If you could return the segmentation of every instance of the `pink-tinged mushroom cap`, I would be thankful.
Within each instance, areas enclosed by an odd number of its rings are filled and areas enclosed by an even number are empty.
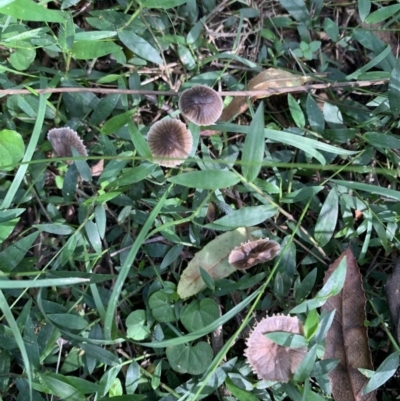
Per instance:
[[[198,125],[208,125],[212,124],[218,120],[222,113],[223,107],[222,97],[217,92],[208,86],[198,85],[184,91],[183,91],[179,99],[179,108],[182,114],[188,119]]]
[[[88,156],[87,151],[81,139],[75,131],[68,127],[63,127],[61,128],[54,128],[49,131],[47,136],[55,152],[58,157],[73,157],[71,147],[75,148],[81,156]],[[70,160],[65,160],[66,164],[70,164],[74,161]]]
[[[193,137],[186,127],[187,126],[180,121],[175,119],[166,119],[154,123],[147,135],[148,144],[155,162],[163,166],[172,167],[180,164],[189,156],[193,143]]]
[[[260,321],[255,327],[247,340],[247,348],[245,351],[245,355],[253,371],[259,378],[271,381],[286,382],[293,378],[295,372],[301,362],[307,353],[307,347],[295,348],[291,348],[282,346],[266,338],[264,334],[274,332],[287,332],[289,333],[303,335],[303,323],[296,317],[292,317],[279,315],[277,316],[267,317]]]

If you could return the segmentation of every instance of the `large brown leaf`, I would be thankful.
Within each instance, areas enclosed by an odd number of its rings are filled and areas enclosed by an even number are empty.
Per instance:
[[[248,82],[248,90],[262,90],[275,89],[299,86],[312,79],[311,77],[295,75],[291,73],[280,69],[270,68],[261,72]],[[223,111],[220,120],[227,121],[236,115],[242,113],[247,110],[248,106],[247,96],[239,96],[234,98],[231,102]],[[270,95],[258,95],[250,98],[251,102],[253,102],[257,99],[269,96]]]
[[[345,284],[341,292],[337,295],[330,298],[321,309],[328,312],[332,310],[336,311],[332,325],[327,334],[326,343],[325,359],[334,358],[339,360],[339,364],[329,375],[335,401],[372,401],[377,399],[374,391],[363,396],[362,389],[368,380],[357,368],[372,369],[371,355],[368,345],[368,337],[364,322],[366,318],[365,310],[366,300],[359,268],[351,250],[347,249],[329,268],[324,279],[324,284],[345,256],[346,257],[347,269]]]

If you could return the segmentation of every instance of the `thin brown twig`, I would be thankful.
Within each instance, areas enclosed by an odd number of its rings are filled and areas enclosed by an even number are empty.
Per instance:
[[[218,92],[222,96],[268,96],[286,93],[301,92],[306,92],[317,89],[340,88],[344,88],[348,87],[353,88],[373,86],[386,84],[390,79],[372,80],[353,82],[344,82],[326,83],[298,86],[278,88],[273,88],[262,90],[225,91]],[[74,93],[85,92],[105,94],[120,94],[147,95],[178,96],[181,92],[169,91],[157,91],[141,90],[119,89],[100,88],[68,87],[63,88],[29,89],[4,89],[0,90],[0,96],[14,95],[41,94],[66,93]]]

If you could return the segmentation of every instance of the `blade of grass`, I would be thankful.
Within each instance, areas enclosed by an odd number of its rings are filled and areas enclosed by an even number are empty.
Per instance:
[[[33,378],[29,358],[27,352],[21,333],[20,333],[18,325],[15,320],[11,310],[4,295],[0,289],[0,307],[14,336],[14,338],[19,348],[25,368],[29,386],[29,399],[32,401],[33,399],[32,386]]]
[[[166,200],[169,193],[173,186],[172,183],[167,189],[149,216],[138,235],[123,264],[120,271],[112,292],[106,312],[104,324],[104,336],[106,340],[111,340],[111,333],[112,325],[119,297],[124,283],[136,256],[150,229],[154,221]]]
[[[44,119],[46,107],[46,100],[49,95],[43,95],[43,94],[39,96],[39,101],[38,112],[36,118],[36,120],[31,138],[22,161],[23,163],[31,161],[33,155],[35,151],[40,135]],[[29,166],[29,163],[25,164],[21,164],[19,168],[0,207],[0,209],[5,209],[9,208],[20,185],[26,174],[26,172]],[[40,85],[41,89],[46,88],[46,80],[42,78],[40,81]]]

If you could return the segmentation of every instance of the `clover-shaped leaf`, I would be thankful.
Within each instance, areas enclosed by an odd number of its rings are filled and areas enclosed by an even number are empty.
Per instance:
[[[184,306],[181,311],[180,319],[184,327],[190,332],[198,330],[210,324],[216,320],[219,316],[219,311],[218,304],[214,300],[206,298],[200,301],[194,300],[188,305]]]

